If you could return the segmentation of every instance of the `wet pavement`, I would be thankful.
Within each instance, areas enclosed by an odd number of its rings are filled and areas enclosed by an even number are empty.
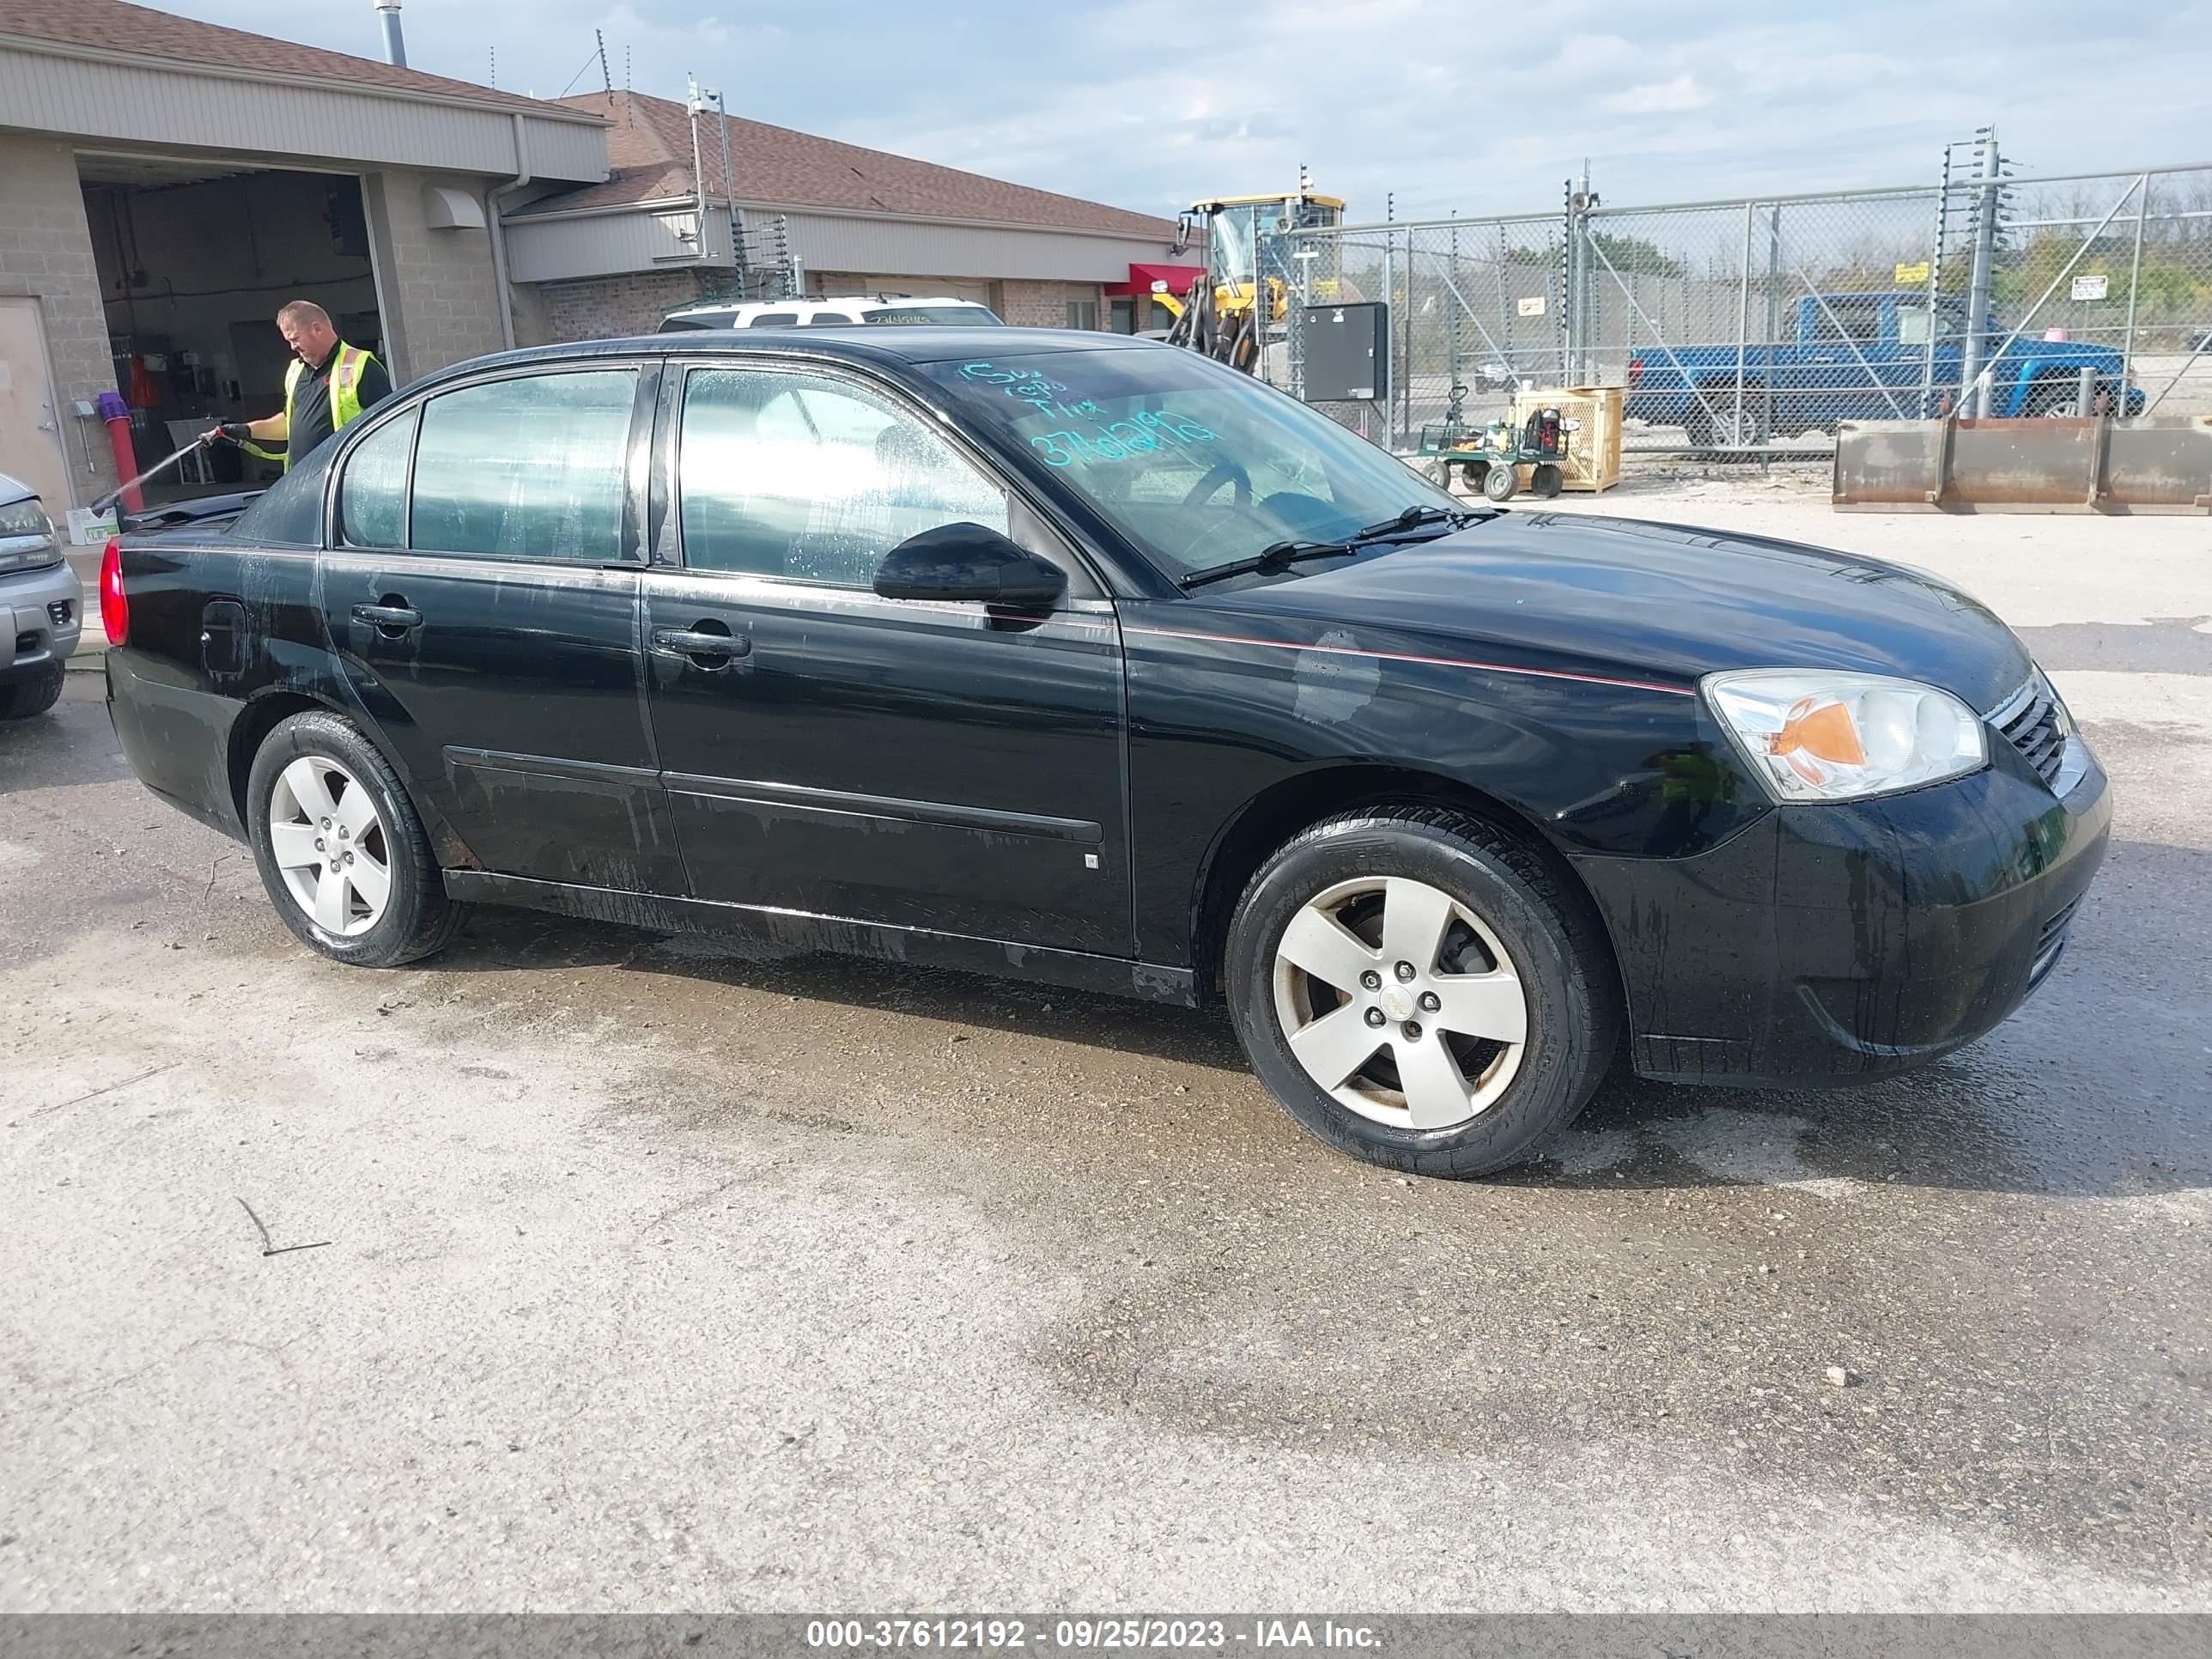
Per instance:
[[[2026,1009],[1983,1043],[1917,1076],[1837,1095],[1673,1089],[1617,1077],[1545,1162],[1483,1185],[1406,1182],[1325,1152],[1262,1097],[1219,1018],[961,977],[483,910],[447,957],[387,975],[322,963],[276,923],[244,851],[182,818],[128,779],[89,675],[75,675],[58,716],[0,736],[0,1316],[11,1400],[0,1460],[0,1605],[9,1608],[1065,1607],[2087,1608],[2212,1606],[2212,637],[2190,626],[2081,623],[2023,631],[2052,665],[2117,786],[2116,845],[2058,969]]]

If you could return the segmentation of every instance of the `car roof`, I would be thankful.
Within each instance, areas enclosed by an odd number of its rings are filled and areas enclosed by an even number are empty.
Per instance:
[[[1000,359],[1068,350],[1181,351],[1163,343],[1102,331],[933,325],[874,325],[795,331],[746,329],[693,330],[537,347],[471,359],[432,374],[405,389],[410,392],[493,368],[587,362],[602,357],[778,354],[896,368],[980,356]]]
[[[890,296],[880,295],[814,295],[805,299],[768,301],[726,301],[705,303],[683,307],[668,313],[672,318],[742,313],[770,313],[785,310],[817,309],[825,307],[851,308],[902,309],[953,307],[988,309],[981,302],[951,295]]]

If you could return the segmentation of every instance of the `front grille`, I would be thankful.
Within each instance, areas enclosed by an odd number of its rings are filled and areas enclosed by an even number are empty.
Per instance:
[[[2039,675],[2033,684],[1990,718],[2046,785],[2054,785],[2062,769],[2065,743],[2058,702],[2046,683]]]

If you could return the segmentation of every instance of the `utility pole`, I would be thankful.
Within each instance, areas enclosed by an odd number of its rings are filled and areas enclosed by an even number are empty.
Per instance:
[[[2000,167],[1996,129],[1992,126],[1983,131],[1980,182],[1977,196],[1975,236],[1969,287],[1967,330],[1962,354],[1960,410],[1963,414],[1985,417],[1988,411],[1988,394],[1975,386],[1984,367],[1997,222]]]

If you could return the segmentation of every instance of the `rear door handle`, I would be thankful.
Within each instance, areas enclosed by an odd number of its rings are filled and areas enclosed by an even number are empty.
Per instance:
[[[720,633],[669,629],[654,629],[651,634],[652,647],[661,655],[688,659],[703,668],[726,668],[732,660],[749,655],[752,647],[750,638]]]
[[[397,639],[407,632],[420,627],[423,619],[421,611],[404,605],[362,604],[351,606],[351,616],[358,623],[374,627],[386,638]]]

